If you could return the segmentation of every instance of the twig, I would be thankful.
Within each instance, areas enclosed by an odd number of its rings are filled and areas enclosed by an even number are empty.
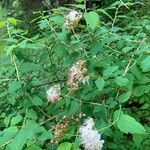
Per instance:
[[[111,31],[112,31],[117,18],[118,12],[119,9],[121,5],[119,3],[119,5],[116,10],[114,19],[113,20]]]
[[[133,59],[132,58],[128,61],[130,62],[128,63],[123,74],[123,76],[124,78],[127,73],[129,69],[129,66],[131,69],[130,65]]]
[[[56,116],[53,116],[49,118],[40,123],[39,125],[42,125],[54,119]]]
[[[65,79],[58,79],[60,80],[49,81],[45,83],[42,83],[38,85],[33,86],[33,88],[36,88],[46,85],[59,82],[65,82],[67,80]]]
[[[16,71],[18,81],[20,81],[19,71],[15,60],[14,56],[12,56],[12,60],[14,64]]]
[[[66,96],[68,95],[63,95],[64,98],[67,97],[71,98],[80,102],[80,103],[84,103],[93,105],[97,105],[101,106],[103,104],[92,102],[88,102],[81,100],[78,99],[74,97]],[[104,106],[108,107],[110,106],[106,105]]]

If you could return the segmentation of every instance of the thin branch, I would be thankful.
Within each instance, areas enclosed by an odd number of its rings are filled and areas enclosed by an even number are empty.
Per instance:
[[[43,83],[42,83],[38,85],[34,85],[33,88],[37,88],[43,86],[50,84],[56,83],[59,82],[65,82],[67,80],[65,79],[60,79],[58,80],[50,81]]]
[[[56,116],[51,116],[53,117],[50,117],[39,124],[40,125],[42,125],[54,119]]]
[[[15,60],[14,56],[12,56],[12,60],[14,64],[16,71],[18,81],[20,81],[19,71]]]

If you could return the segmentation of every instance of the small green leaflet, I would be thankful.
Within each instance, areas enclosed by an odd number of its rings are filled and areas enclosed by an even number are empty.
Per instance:
[[[42,106],[43,105],[43,101],[40,97],[36,96],[34,96],[34,98],[32,100],[33,105],[38,106]]]
[[[122,103],[127,101],[130,97],[132,93],[132,91],[128,91],[127,93],[124,93],[119,96],[119,102]]]
[[[149,72],[150,70],[150,56],[147,56],[141,63],[141,67],[143,72]]]
[[[100,91],[102,91],[104,87],[105,83],[104,79],[102,78],[100,78],[96,80],[95,83],[97,87],[99,90]]]
[[[93,30],[97,27],[100,21],[99,19],[99,15],[94,11],[90,11],[92,12],[86,12],[84,15],[84,19],[85,17],[86,22],[90,29],[91,28]]]
[[[68,142],[66,142],[61,144],[60,144],[57,149],[58,150],[71,150],[72,144]]]
[[[23,74],[31,72],[31,71],[35,72],[42,71],[43,70],[42,66],[39,65],[34,63],[26,62],[27,63],[23,63],[20,67],[20,72]]]
[[[14,94],[18,91],[19,91],[20,88],[21,90],[21,85],[20,81],[13,81],[9,83],[9,86],[8,91],[10,94]]]
[[[14,126],[15,127],[11,127],[4,129],[5,130],[1,132],[0,137],[0,147],[1,149],[1,145],[5,144],[6,142],[13,138],[16,133],[18,132],[18,128]]]
[[[38,140],[41,141],[46,141],[48,139],[52,139],[53,137],[53,135],[51,131],[45,131],[40,135],[42,136],[38,137]]]
[[[124,78],[120,76],[115,78],[115,83],[120,86],[122,87],[123,86],[127,85],[129,82],[130,81],[126,78]]]
[[[20,115],[18,115],[14,117],[11,119],[11,124],[9,125],[13,126],[17,124],[22,121],[22,116]]]
[[[114,73],[120,68],[117,66],[112,66],[108,67],[105,71],[104,69],[103,76],[106,77],[110,77],[114,75]]]
[[[144,127],[132,117],[128,115],[124,114],[122,114],[119,118],[118,122],[117,120],[117,125],[120,130],[124,133],[139,134],[146,134],[146,131]]]

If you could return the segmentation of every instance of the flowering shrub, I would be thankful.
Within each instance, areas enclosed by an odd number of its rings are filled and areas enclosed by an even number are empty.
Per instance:
[[[37,26],[29,31],[24,30],[20,28],[21,21],[14,18],[8,18],[0,22],[0,30],[6,33],[1,37],[0,46],[0,66],[1,68],[0,75],[0,149],[31,150],[35,149],[58,150],[106,150],[113,149],[118,150],[131,149],[149,149],[150,138],[149,135],[150,130],[149,125],[149,110],[150,105],[149,101],[150,93],[150,50],[149,33],[150,29],[149,24],[149,10],[147,10],[147,6],[140,3],[135,3],[118,1],[104,9],[87,10],[84,5],[74,5],[69,8],[61,7],[57,9],[53,9],[46,15],[40,11],[38,18],[33,20]],[[138,8],[142,8],[137,12]],[[145,9],[148,11],[143,13]]]

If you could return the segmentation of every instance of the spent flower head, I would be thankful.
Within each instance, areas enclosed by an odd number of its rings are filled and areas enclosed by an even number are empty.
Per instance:
[[[89,78],[89,76],[87,74],[87,70],[85,66],[85,62],[84,60],[80,60],[76,62],[77,63],[73,65],[69,70],[69,78],[67,84],[68,82],[69,90],[73,92],[77,90],[78,90],[78,83],[80,82],[84,84],[87,82],[88,82]]]

